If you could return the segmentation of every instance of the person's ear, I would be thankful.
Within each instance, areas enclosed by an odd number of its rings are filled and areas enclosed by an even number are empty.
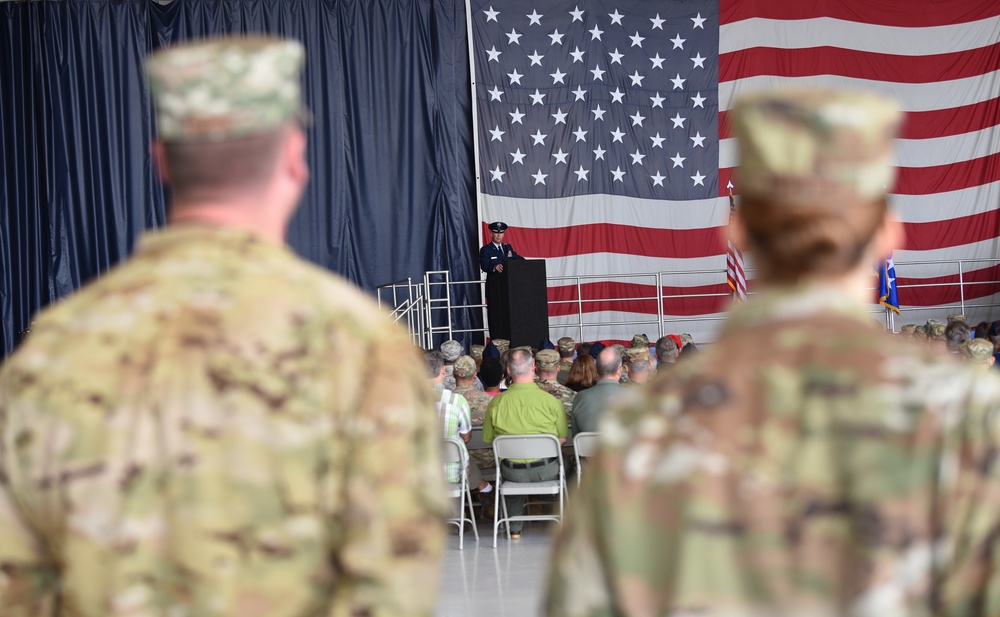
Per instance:
[[[303,186],[308,182],[310,173],[306,157],[307,138],[305,133],[300,127],[296,126],[290,130],[290,134],[284,143],[283,156],[283,163],[285,172],[296,184]]]
[[[899,249],[903,248],[905,237],[903,226],[898,217],[892,209],[889,208],[873,239],[873,251],[876,256],[883,257],[891,254],[894,249]]]
[[[166,185],[170,183],[170,176],[166,158],[166,154],[164,146],[162,142],[158,140],[153,140],[151,147],[151,156],[154,172],[161,183]]]
[[[728,225],[722,228],[723,238],[723,242],[728,245],[730,241],[737,249],[746,250],[746,241],[747,235],[745,225],[739,207],[732,214]]]

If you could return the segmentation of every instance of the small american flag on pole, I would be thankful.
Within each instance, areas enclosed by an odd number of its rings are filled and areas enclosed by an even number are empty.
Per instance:
[[[746,284],[745,271],[742,252],[731,240],[728,241],[727,262],[727,282],[733,291],[733,299],[739,301],[746,301]],[[731,182],[728,183],[730,207],[730,224],[737,208],[733,192],[733,186]]]

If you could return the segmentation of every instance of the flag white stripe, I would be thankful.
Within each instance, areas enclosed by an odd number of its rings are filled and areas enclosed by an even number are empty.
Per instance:
[[[996,43],[1000,32],[1000,17],[994,17],[973,22],[929,27],[899,27],[853,22],[827,17],[798,20],[777,20],[761,18],[753,18],[720,26],[720,54],[728,53],[756,47],[767,47],[787,49],[805,49],[823,46],[894,55],[920,56],[969,51]]]
[[[978,131],[936,138],[920,139],[895,139],[896,162],[899,166],[917,168],[945,165],[972,160],[1000,153],[1000,126],[993,126]],[[730,168],[738,166],[738,155],[736,139],[732,137],[720,140],[719,157],[720,168]]]
[[[676,230],[717,227],[726,223],[729,209],[728,198],[724,197],[703,200],[677,201],[654,200],[608,195],[587,195],[567,198],[530,200],[489,195],[483,195],[481,199],[485,220],[502,220],[512,227],[511,239],[516,237],[517,227],[554,228],[591,224],[613,224]]]
[[[568,275],[573,276],[599,273],[603,276],[613,277],[624,282],[633,282],[627,275],[663,272],[676,273],[698,271],[711,271],[713,279],[699,284],[725,283],[726,277],[726,253],[698,258],[661,258],[611,253],[590,253],[588,254],[550,258],[546,258],[547,276],[551,277]],[[564,280],[559,284],[571,284],[572,280]],[[512,245],[517,248],[516,242]]]
[[[947,192],[923,195],[905,195],[891,194],[889,198],[891,205],[903,222],[916,223],[947,221],[952,219],[984,213],[1000,208],[1000,181],[985,185]]]
[[[789,87],[804,88],[819,87],[837,89],[853,89],[878,93],[892,97],[899,102],[904,111],[920,112],[952,108],[976,104],[996,98],[1000,88],[1000,70],[981,75],[959,79],[921,84],[891,83],[883,81],[828,75],[792,77],[765,75],[723,82],[719,86],[719,104],[722,111],[731,109],[737,97],[758,91]]]

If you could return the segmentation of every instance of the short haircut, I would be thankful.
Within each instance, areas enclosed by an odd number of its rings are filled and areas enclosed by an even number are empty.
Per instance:
[[[274,171],[282,146],[288,133],[288,124],[272,130],[244,138],[213,142],[192,142],[168,141],[163,144],[170,186],[175,198],[191,200],[220,198],[238,194],[254,192],[264,187]]]
[[[634,373],[641,374],[649,372],[651,368],[650,362],[647,360],[639,361],[631,362],[627,365],[627,369],[630,374]]]
[[[578,345],[576,351],[578,357],[585,355],[589,355],[589,352],[594,343],[588,342],[583,342]]]
[[[491,357],[485,357],[482,362],[479,371],[479,377],[485,387],[495,387],[499,385],[503,377],[503,368],[498,358]]]
[[[424,357],[428,373],[429,376],[433,379],[439,376],[444,365],[443,355],[440,351],[434,350],[426,351]]]
[[[534,360],[530,351],[522,349],[515,349],[510,351],[507,361],[507,371],[512,378],[523,377],[532,373],[534,365]]]
[[[957,350],[966,342],[970,339],[971,330],[967,324],[961,321],[953,321],[946,326],[945,331],[945,338],[949,349],[953,350]]]
[[[598,378],[608,377],[613,375],[622,367],[622,356],[615,348],[610,347],[599,352],[596,362],[596,367]]]
[[[574,354],[576,353],[576,349],[564,350],[560,348],[557,350],[561,359],[568,359],[573,358]]]
[[[659,360],[662,361],[667,357],[672,357],[676,354],[678,350],[676,342],[670,336],[664,336],[656,341],[655,350],[656,355]]]

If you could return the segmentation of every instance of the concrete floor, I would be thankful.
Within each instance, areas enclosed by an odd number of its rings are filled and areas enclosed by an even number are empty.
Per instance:
[[[437,617],[532,617],[541,615],[541,597],[547,573],[552,524],[535,522],[526,524],[520,539],[508,541],[501,530],[496,549],[492,548],[492,521],[480,521],[478,544],[467,525],[463,550],[459,550],[457,530],[454,526],[443,558],[441,594]]]

